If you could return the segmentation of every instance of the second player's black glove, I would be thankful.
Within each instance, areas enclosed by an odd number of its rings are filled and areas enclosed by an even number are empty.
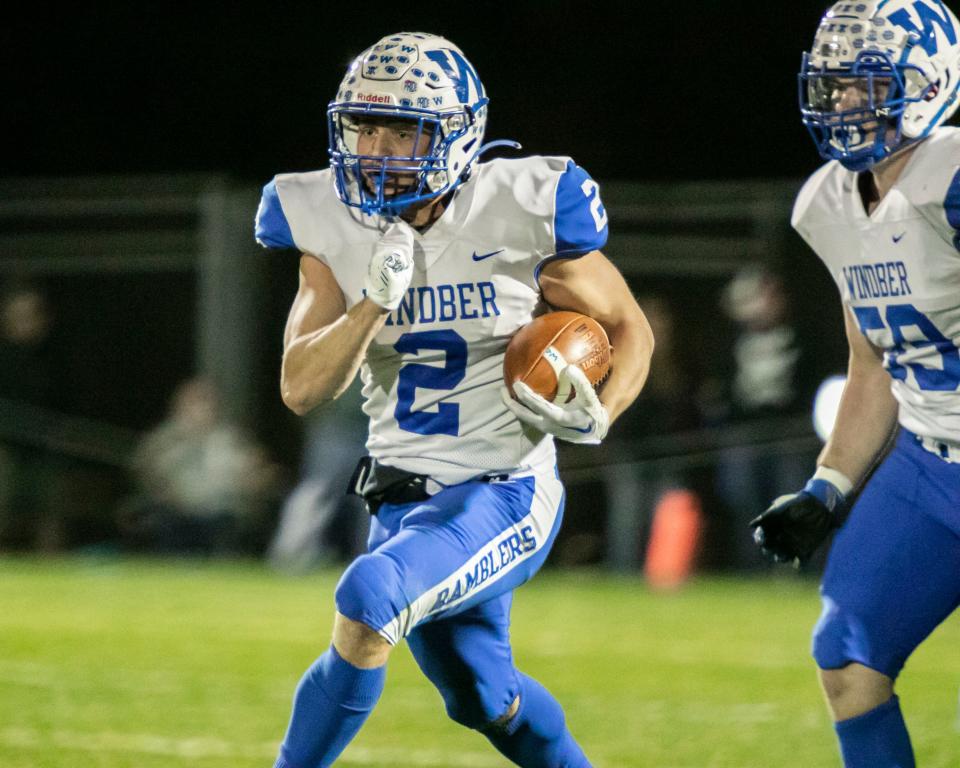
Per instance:
[[[810,479],[801,492],[778,497],[765,512],[750,522],[755,542],[763,552],[778,562],[806,562],[832,530],[840,526],[845,502],[844,495],[829,481],[819,478]]]

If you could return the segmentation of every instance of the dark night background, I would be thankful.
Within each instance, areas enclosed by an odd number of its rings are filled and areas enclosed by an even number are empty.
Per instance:
[[[585,3],[580,2],[364,3],[150,4],[24,5],[17,20],[5,19],[0,38],[5,56],[6,150],[0,154],[0,176],[47,176],[127,172],[216,171],[259,182],[279,172],[324,166],[326,145],[325,109],[351,57],[386,33],[419,29],[446,35],[461,46],[480,73],[492,101],[487,138],[516,138],[528,153],[559,153],[573,156],[598,179],[673,179],[802,177],[819,162],[796,114],[796,71],[826,3],[808,0],[801,2]]]
[[[441,33],[460,45],[479,72],[492,101],[487,137],[519,140],[528,154],[570,154],[598,180],[677,181],[780,178],[799,181],[821,162],[798,118],[796,76],[802,50],[809,46],[824,6],[820,0],[786,3],[710,2],[660,4],[541,2],[402,5],[378,0],[362,3],[195,4],[189,8],[160,3],[91,3],[81,8],[39,3],[24,8],[0,30],[6,114],[0,178],[215,173],[252,192],[276,173],[326,166],[326,107],[352,57],[384,35],[405,29]],[[65,411],[144,429],[162,416],[172,388],[194,365],[196,284],[191,274],[93,274],[48,280],[72,360]],[[276,449],[294,463],[297,446],[284,444],[296,422],[281,410],[275,392],[281,330],[296,284],[295,258],[270,258],[270,293],[258,313],[265,345],[259,389],[266,410],[253,420]],[[647,280],[637,289],[685,293],[705,322],[716,315],[715,282],[678,281],[667,276],[659,282]],[[811,253],[793,265],[799,272],[820,271]],[[835,296],[824,274],[817,283]]]
[[[817,0],[783,3],[723,2],[664,3],[486,2],[407,5],[377,1],[360,3],[193,4],[91,3],[81,7],[34,3],[0,25],[0,71],[5,107],[0,179],[48,178],[50,190],[102,185],[130,191],[159,174],[216,174],[251,198],[237,233],[250,249],[257,188],[278,172],[309,170],[326,166],[326,109],[352,57],[383,36],[401,30],[441,33],[459,45],[477,69],[492,101],[486,139],[518,139],[527,154],[569,154],[600,182],[785,179],[791,188],[821,163],[798,115],[796,78],[802,52],[810,43],[826,3]],[[197,368],[199,283],[192,267],[178,271],[84,270],[62,273],[37,271],[55,307],[61,355],[55,411],[143,431],[163,418],[172,391]],[[284,409],[277,394],[282,329],[297,283],[296,253],[264,255],[265,288],[251,304],[261,343],[250,369],[257,403],[243,418],[280,462],[293,471],[301,454],[302,422]],[[699,359],[723,349],[718,294],[729,273],[709,268],[703,275],[647,274],[630,286],[639,293],[672,297],[683,309],[678,335]],[[845,353],[835,289],[813,255],[793,236],[785,258],[791,293],[813,304],[811,336],[833,340],[826,362],[842,367]],[[77,240],[69,255],[83,254],[85,232],[128,227],[121,219],[85,221],[29,212],[6,218],[0,236],[75,228]],[[741,232],[691,231],[684,234],[740,236]]]

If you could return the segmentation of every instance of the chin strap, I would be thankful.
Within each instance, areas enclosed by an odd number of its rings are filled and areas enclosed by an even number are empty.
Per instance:
[[[509,147],[515,150],[519,150],[522,149],[520,143],[512,140],[495,140],[482,145],[475,155],[475,159],[479,160],[482,155],[489,150],[498,147]]]

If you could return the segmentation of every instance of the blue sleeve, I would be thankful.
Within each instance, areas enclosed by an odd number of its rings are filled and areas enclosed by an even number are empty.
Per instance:
[[[600,198],[599,186],[586,172],[570,160],[557,186],[554,225],[556,255],[569,257],[583,255],[591,251],[600,249],[606,244],[608,236],[607,214]]]
[[[599,186],[586,172],[570,160],[557,185],[554,222],[555,253],[539,263],[535,269],[535,277],[538,281],[540,273],[545,265],[555,260],[576,258],[604,247],[608,238],[607,214],[600,197]]]
[[[294,241],[290,227],[282,208],[276,188],[275,181],[271,180],[263,189],[260,203],[257,212],[255,222],[255,237],[260,244],[267,248],[288,249],[297,247]]]
[[[953,177],[948,188],[944,203],[944,207],[948,223],[954,229],[953,245],[960,252],[960,170]]]

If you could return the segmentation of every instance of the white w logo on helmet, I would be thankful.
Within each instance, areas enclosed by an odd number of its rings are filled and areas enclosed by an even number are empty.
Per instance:
[[[921,22],[919,27],[915,25],[908,10],[903,7],[888,15],[890,22],[918,35],[920,44],[929,56],[935,56],[939,48],[936,33],[936,28],[940,29],[949,45],[955,45],[957,41],[957,33],[950,17],[950,11],[938,0],[934,0],[942,11],[937,11],[924,2],[918,0],[912,4],[914,12]]]

